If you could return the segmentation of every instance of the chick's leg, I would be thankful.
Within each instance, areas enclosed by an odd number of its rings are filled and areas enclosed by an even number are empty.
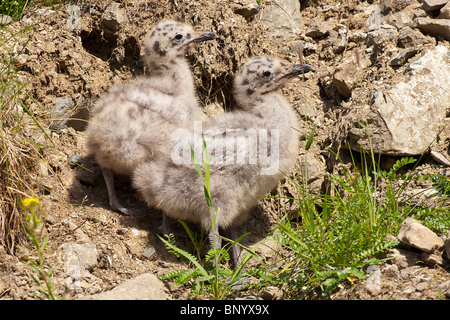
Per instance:
[[[133,213],[133,211],[123,206],[119,201],[116,195],[114,184],[114,174],[112,170],[104,168],[102,168],[102,172],[107,188],[109,197],[110,205],[113,210],[116,210],[126,215],[140,215],[138,214]]]
[[[241,256],[241,248],[236,242],[236,244],[232,246],[232,253],[231,251],[232,256],[232,260],[234,264],[235,268],[238,268],[242,261]],[[230,236],[230,240],[235,241],[239,238],[239,234],[238,229],[240,229],[235,226],[231,226],[229,229]]]

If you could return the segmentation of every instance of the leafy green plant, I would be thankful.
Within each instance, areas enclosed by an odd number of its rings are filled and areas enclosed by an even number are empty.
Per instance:
[[[307,172],[300,174],[305,178],[286,178],[299,190],[299,197],[294,199],[297,203],[296,212],[288,212],[277,226],[278,232],[271,237],[283,246],[288,254],[284,255],[281,260],[286,266],[275,273],[273,281],[280,281],[291,295],[297,297],[305,295],[319,287],[324,295],[331,293],[342,281],[352,281],[366,277],[362,269],[370,265],[382,263],[385,259],[379,258],[380,254],[399,243],[392,235],[396,234],[401,223],[405,217],[415,212],[412,207],[399,205],[399,198],[407,182],[416,179],[414,174],[400,174],[401,168],[417,161],[412,158],[402,158],[388,171],[380,170],[374,153],[361,153],[361,169],[357,168],[355,159],[353,159],[353,167],[351,171],[343,165],[344,175],[328,174],[328,192],[324,194],[311,194],[306,180]],[[313,131],[307,140],[306,151],[311,147]],[[380,185],[383,181],[383,193]],[[403,181],[399,188],[398,181]],[[338,155],[334,154],[342,163]],[[293,216],[298,219],[292,220]]]
[[[433,187],[440,193],[446,197],[450,197],[450,180],[447,176],[441,175],[436,175],[438,174],[431,176],[431,180],[433,184]]]
[[[40,299],[61,300],[65,299],[65,293],[61,297],[54,289],[52,281],[53,273],[53,267],[48,267],[46,255],[49,236],[44,234],[43,218],[39,216],[39,200],[35,198],[31,197],[23,200],[22,204],[25,215],[26,224],[25,222],[26,235],[28,239],[34,247],[34,250],[30,250],[24,247],[20,247],[27,255],[23,257],[23,258],[32,268],[37,274],[37,278],[33,275],[31,276],[35,283],[37,284],[40,295],[35,296]]]
[[[17,19],[20,18],[23,13],[29,2],[28,0],[2,0],[0,3],[0,14],[3,14],[11,16]]]

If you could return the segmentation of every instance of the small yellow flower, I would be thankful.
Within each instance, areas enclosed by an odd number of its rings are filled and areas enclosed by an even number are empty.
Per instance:
[[[39,203],[39,199],[33,197],[29,197],[29,198],[24,199],[22,203],[24,207],[28,207],[38,205]]]

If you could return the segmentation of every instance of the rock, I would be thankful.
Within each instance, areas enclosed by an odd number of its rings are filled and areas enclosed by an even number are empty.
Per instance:
[[[374,10],[371,16],[367,19],[366,24],[366,30],[367,32],[374,31],[379,29],[381,25],[381,10],[379,6],[378,5],[374,5],[373,8]]]
[[[429,265],[443,265],[443,258],[441,254],[431,253],[423,252],[420,256],[420,257],[422,260],[424,262]]]
[[[283,291],[279,288],[271,286],[267,286],[269,287],[264,288],[260,295],[262,299],[267,300],[278,300],[282,299],[283,295]]]
[[[388,25],[384,25],[382,26],[376,30],[369,31],[367,35],[366,42],[365,42],[368,47],[375,46],[380,47],[380,48],[384,47],[388,44],[387,43],[396,41],[398,34],[397,30],[395,27]]]
[[[126,10],[120,7],[122,4],[114,2],[107,7],[102,15],[101,20],[102,26],[109,31],[113,33],[117,32],[123,24],[127,21]]]
[[[95,300],[166,300],[167,297],[164,291],[164,285],[155,275],[147,273],[146,274],[142,274],[132,279],[125,281],[114,288],[108,291],[98,294],[83,297],[80,299]]]
[[[13,20],[10,16],[2,14],[0,14],[0,25],[7,25],[13,22]]]
[[[420,52],[420,49],[416,47],[411,47],[403,50],[393,58],[390,62],[390,66],[396,67],[404,65],[407,61],[410,58],[414,56],[419,52]]]
[[[67,277],[65,280],[66,286],[70,291],[79,292],[90,285],[83,279],[85,278],[93,277],[89,272],[97,263],[98,253],[94,244],[87,243],[83,244],[78,244],[73,242],[69,242],[62,245],[62,256],[61,260],[64,264],[65,273]]]
[[[448,2],[440,11],[440,15],[437,17],[440,19],[450,19],[450,2]]]
[[[155,252],[156,252],[154,247],[152,246],[149,247],[145,250],[144,251],[142,254],[143,257],[147,259],[151,259],[155,257]]]
[[[380,4],[382,8],[382,13],[385,14],[391,12],[397,12],[401,11],[410,5],[412,1],[410,0],[382,0]]]
[[[444,247],[447,258],[447,260],[449,260],[450,262],[450,232],[447,236],[447,238],[444,243]]]
[[[379,266],[369,266],[366,272],[371,274],[370,275],[366,281],[366,287],[367,291],[373,295],[374,295],[378,294],[381,290],[381,271]]]
[[[436,42],[435,38],[426,36],[419,31],[411,28],[412,27],[403,27],[399,32],[397,44],[400,48],[417,47],[421,47],[427,45],[431,45],[435,46]]]
[[[279,0],[277,1],[265,2],[261,12],[261,22],[268,27],[269,39],[277,47],[282,51],[286,51],[289,50],[288,43],[294,40],[296,35],[299,34],[303,27],[303,21],[300,10],[300,2],[297,0]]]
[[[442,19],[420,18],[416,19],[417,26],[421,31],[436,37],[441,37],[450,42],[450,19]]]
[[[363,31],[350,31],[349,29],[347,37],[349,43],[350,42],[359,43],[364,42],[367,37],[367,33],[361,32]]]
[[[443,88],[450,88],[450,63],[447,57],[447,48],[441,45],[429,50],[419,59],[408,65],[412,73],[407,77],[402,77],[400,81],[389,90],[380,90],[375,92],[372,106],[363,106],[350,113],[348,122],[353,124],[368,123],[367,128],[350,128],[347,142],[354,151],[371,150],[375,152],[394,156],[417,155],[426,152],[437,135],[444,120],[450,99],[450,91]]]
[[[440,164],[450,167],[450,161],[441,153],[437,151],[433,150],[431,150],[430,153],[431,157],[437,162]]]
[[[364,71],[366,67],[370,64],[369,60],[359,55],[358,59],[355,52],[354,56],[353,54],[344,61],[339,66],[335,71],[332,81],[338,92],[346,99],[350,98],[353,90],[360,84],[364,76]]]
[[[423,0],[423,3],[422,8],[426,11],[428,12],[438,10],[446,5],[449,1],[447,0]]]
[[[330,30],[332,29],[330,25],[320,19],[315,19],[310,23],[310,27],[306,30],[305,35],[309,37],[316,38],[320,38],[324,37],[328,35]]]
[[[401,12],[397,12],[390,17],[392,20],[392,24],[399,30],[407,26],[411,26],[414,15],[415,14],[411,11],[399,11]]]
[[[318,38],[323,37],[329,34],[329,31],[322,28],[320,28],[320,26],[315,25],[311,27],[305,32],[305,34],[306,36],[314,38]]]
[[[444,247],[444,241],[440,238],[432,231],[428,228],[424,226],[417,220],[413,218],[408,217],[402,224],[399,231],[398,239],[404,243],[428,253],[432,253],[434,250]]]
[[[407,250],[396,248],[392,248],[387,251],[386,256],[387,258],[391,258],[389,261],[394,264],[399,268],[402,269],[415,265],[419,258],[417,253]]]
[[[59,130],[63,129],[67,127],[67,122],[74,104],[73,100],[69,97],[67,96],[63,96],[65,97],[59,97],[55,98],[55,107],[52,112],[52,113],[55,118],[55,119],[51,125],[52,130]]]
[[[65,263],[66,268],[66,272],[70,273],[70,271],[78,269],[83,270],[90,270],[97,264],[98,254],[96,247],[94,244],[87,243],[83,244],[79,244],[71,242],[67,242],[69,243],[64,243],[61,247],[63,251],[62,261]]]
[[[450,299],[450,280],[448,280],[446,281],[441,283],[437,288],[438,290],[442,292],[443,296],[444,294],[447,299]]]
[[[260,8],[257,2],[253,0],[234,0],[233,3],[233,9],[234,13],[241,15],[245,18],[247,19],[251,19],[259,12]]]

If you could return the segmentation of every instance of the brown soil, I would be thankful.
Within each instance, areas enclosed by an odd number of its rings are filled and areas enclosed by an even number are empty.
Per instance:
[[[299,58],[296,51],[280,51],[269,43],[266,29],[257,16],[249,20],[233,11],[235,1],[228,3],[209,1],[144,1],[122,1],[122,6],[126,9],[128,21],[116,32],[105,32],[100,23],[102,14],[110,1],[89,1],[81,6],[81,27],[73,30],[67,27],[68,14],[66,5],[56,12],[28,14],[35,20],[40,14],[42,19],[29,34],[30,38],[21,67],[20,77],[31,79],[30,93],[45,109],[28,99],[30,109],[43,119],[53,119],[47,123],[52,142],[36,128],[29,128],[30,138],[54,147],[42,149],[43,161],[36,169],[35,191],[41,200],[42,210],[45,214],[46,230],[50,237],[48,244],[49,261],[56,261],[54,274],[56,290],[60,292],[71,286],[64,274],[64,266],[60,263],[61,245],[71,241],[95,244],[99,254],[99,263],[75,290],[69,290],[67,297],[71,299],[108,290],[126,280],[147,272],[161,275],[185,266],[167,251],[156,236],[155,231],[160,222],[160,213],[151,209],[145,217],[125,217],[110,209],[106,189],[98,168],[87,153],[84,134],[85,122],[76,119],[87,120],[89,107],[112,84],[126,82],[145,72],[141,61],[143,37],[156,22],[170,18],[196,24],[196,29],[217,31],[219,39],[190,50],[188,57],[193,66],[200,98],[205,107],[205,114],[209,116],[233,109],[234,103],[231,92],[231,83],[236,70],[251,55],[275,55],[297,64]],[[347,102],[331,91],[329,80],[335,66],[354,53],[350,50],[335,54],[326,39],[318,39],[315,51],[305,52],[305,62],[316,67],[316,72],[305,79],[293,80],[282,90],[297,109],[302,118],[299,128],[307,132],[317,123],[316,139],[337,150],[342,133],[342,118],[348,111]],[[429,267],[418,262],[400,270],[392,265],[381,266],[382,286],[380,290],[367,289],[365,281],[345,285],[331,298],[338,299],[437,299],[439,286],[450,280],[450,273],[442,267]],[[318,19],[333,24],[344,24],[351,30],[364,30],[366,17],[363,11],[372,3],[348,1],[327,0],[321,5],[312,1],[302,1],[302,15],[306,26]],[[32,271],[20,258],[20,249],[0,247],[0,299],[32,299],[36,287],[31,277]],[[268,235],[283,214],[284,199],[264,199],[249,219],[250,244]],[[370,102],[375,80],[384,79],[385,84],[393,83],[400,75],[391,68],[382,65],[369,68],[362,84],[359,105]],[[321,183],[325,168],[333,172],[334,160],[321,144],[313,144],[309,157],[314,154],[311,182],[318,192],[322,187]],[[74,109],[69,120],[55,120],[50,111],[55,109],[55,99],[71,97]],[[127,179],[122,179],[118,184],[119,194],[129,205],[144,206],[133,192]],[[169,299],[183,299],[189,296],[188,289],[165,282]],[[94,172],[86,176],[82,169],[72,166],[67,159],[74,154],[81,157],[84,165]],[[276,189],[278,193],[297,195],[295,188],[287,182]],[[153,246],[157,252],[152,259],[142,258],[142,252]],[[448,155],[448,144],[441,143],[438,150]],[[13,24],[12,28],[19,30],[26,24],[24,20]],[[425,155],[423,165],[436,164],[431,157]],[[450,131],[445,127],[440,140],[447,141]],[[304,158],[304,140],[298,162]],[[386,162],[394,163],[392,157],[385,156]],[[324,5],[337,9],[324,11]],[[299,35],[297,42],[305,40]],[[388,52],[382,57],[388,60]]]

